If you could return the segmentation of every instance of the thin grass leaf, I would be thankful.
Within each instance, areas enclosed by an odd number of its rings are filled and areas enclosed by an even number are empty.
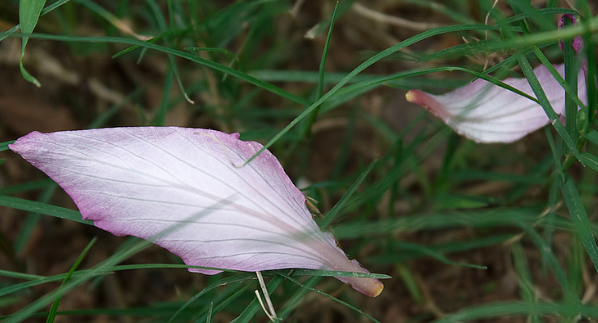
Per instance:
[[[40,180],[37,180],[5,187],[0,188],[0,195],[6,195],[21,192],[41,189],[45,189],[55,184],[55,182],[50,179],[44,179]]]
[[[573,87],[571,82],[571,84],[562,77],[554,67],[553,65],[540,49],[538,46],[532,46],[532,50],[536,56],[549,71],[552,75],[563,88],[568,98],[571,98],[578,106],[583,108],[588,106],[581,100],[585,100],[585,98],[580,99],[577,94],[577,86]],[[576,73],[575,76],[575,84],[577,84],[578,77]],[[589,91],[588,85],[583,87],[588,91]],[[567,70],[567,67],[564,68]]]
[[[38,87],[42,86],[39,81],[29,73],[26,70],[23,64],[23,60],[26,46],[28,42],[30,34],[32,34],[46,2],[45,0],[21,0],[19,3],[19,18],[22,36],[22,44],[21,55],[19,65],[21,73],[28,82],[32,83]]]
[[[153,121],[153,125],[159,126],[163,126],[170,107],[170,101],[172,85],[175,72],[173,66],[174,62],[171,62],[166,73],[164,83],[161,100],[156,114]],[[169,57],[173,57],[170,54]]]
[[[598,172],[598,157],[587,152],[583,152],[580,157],[581,157],[581,161],[587,166]]]
[[[26,211],[48,215],[81,223],[93,225],[93,222],[89,220],[83,220],[81,216],[80,212],[73,210],[44,203],[27,200],[8,196],[0,196],[0,205]]]
[[[320,270],[296,269],[292,272],[292,276],[303,276],[326,277],[348,277],[365,278],[388,279],[392,278],[391,276],[384,274],[368,273],[352,272]],[[272,272],[280,273],[280,270]],[[267,272],[263,272],[266,274]]]
[[[232,284],[256,279],[255,273],[242,273],[233,277],[228,277],[218,280],[214,282],[202,289],[202,291],[196,294],[191,298],[184,303],[170,318],[167,323],[171,323],[186,309],[198,299],[202,296],[211,291],[219,287]],[[249,285],[246,286],[248,289]]]
[[[512,256],[519,283],[519,293],[524,301],[531,304],[535,303],[537,298],[535,294],[535,289],[529,268],[526,260],[526,256],[523,248],[519,242],[516,242],[511,245]],[[532,321],[538,321],[538,316],[536,315],[530,315]]]
[[[588,19],[581,19],[580,25],[587,27],[583,35],[584,44],[586,44],[584,51],[586,57],[587,71],[586,79],[587,83],[587,101],[588,105],[587,118],[588,128],[596,119],[596,111],[598,104],[597,75],[598,67],[596,61],[596,40],[592,38],[595,33],[590,32],[589,23]],[[583,133],[587,133],[589,129],[585,128]],[[589,8],[586,8],[589,17],[590,15]]]
[[[455,262],[450,260],[440,253],[434,250],[421,245],[405,242],[401,242],[403,243],[397,244],[398,248],[407,252],[416,252],[433,258],[443,263],[454,266],[460,267],[464,267],[476,269],[480,269],[484,270],[487,269],[487,266],[471,264],[459,262]]]
[[[14,248],[16,252],[20,254],[24,250],[30,239],[38,223],[38,221],[42,214],[30,212],[27,215],[27,217],[23,223],[14,242]],[[44,203],[48,203],[50,199],[58,187],[55,183],[53,185],[47,186],[38,198],[38,202]]]
[[[441,27],[426,31],[399,43],[371,57],[361,64],[345,77],[329,91],[318,100],[312,104],[284,128],[275,136],[266,143],[263,148],[259,151],[250,159],[246,162],[249,162],[260,154],[264,150],[270,147],[298,123],[307,116],[320,105],[332,96],[354,77],[370,66],[388,56],[398,51],[422,40],[438,35],[460,31],[473,30],[478,30],[497,29],[493,27],[482,25],[461,25],[455,26]]]
[[[367,176],[377,164],[377,160],[374,160],[361,174],[339,201],[325,216],[320,223],[320,227],[324,228],[328,227],[333,220],[360,185]]]
[[[325,68],[326,58],[327,58],[334,25],[336,18],[339,3],[337,2],[334,9],[332,16],[328,33],[324,47],[319,67],[319,74],[317,86],[316,91],[316,100],[320,99],[322,95],[324,86]],[[307,122],[307,124],[303,132],[303,137],[306,138],[311,132],[312,127],[316,120],[320,112],[321,105],[313,110]]]
[[[241,295],[243,295],[252,285],[246,285],[236,289],[234,293],[225,299],[217,303],[217,305],[213,308],[214,314],[218,313],[228,305],[233,302],[239,299]],[[210,311],[204,315],[198,318],[195,322],[198,323],[202,323],[209,319],[211,315],[212,310],[212,306],[210,306]]]
[[[62,283],[62,285],[69,281],[73,274],[96,241],[98,240],[95,236],[87,245],[75,261],[67,273]],[[53,302],[47,317],[46,323],[50,323],[54,322],[61,299],[61,295],[57,296]]]
[[[44,276],[29,274],[22,273],[5,270],[0,270],[0,276],[13,278],[31,280],[35,280],[45,278]]]
[[[581,159],[580,154],[576,147],[572,139],[568,134],[566,129],[560,121],[556,113],[548,100],[529,63],[525,57],[520,56],[518,60],[523,72],[528,80],[528,81],[538,100],[538,102],[543,108],[550,120],[550,122],[570,150],[579,161]]]
[[[20,322],[27,318],[31,317],[34,313],[53,301],[57,296],[62,295],[70,291],[96,276],[106,274],[105,268],[111,267],[122,261],[147,248],[152,244],[151,240],[159,238],[163,234],[167,234],[170,230],[175,230],[182,225],[179,223],[173,225],[162,233],[150,239],[137,241],[126,248],[117,252],[107,259],[95,266],[90,270],[84,271],[79,275],[75,275],[67,282],[56,289],[40,297],[33,302],[7,318],[2,323],[15,323]],[[208,214],[221,207],[225,206],[229,202],[225,201],[220,201],[211,207],[206,208],[199,213],[202,214]]]
[[[315,276],[310,278],[304,283],[300,285],[301,288],[297,290],[294,294],[289,297],[287,301],[282,307],[282,309],[277,312],[277,317],[282,323],[292,311],[299,306],[302,301],[303,301],[305,296],[322,278]]]
[[[565,104],[566,108],[565,110],[566,122],[565,126],[569,135],[573,141],[576,141],[578,137],[578,131],[577,127],[578,117],[577,119],[578,110],[581,106],[573,99],[577,97],[577,95],[573,95],[577,92],[578,84],[579,62],[576,51],[573,47],[574,41],[575,40],[569,39],[564,41],[564,54],[565,76],[565,80],[568,85],[573,91],[567,93]],[[565,27],[571,26],[573,23],[570,19],[563,15],[563,18]],[[583,128],[588,128],[584,124]]]
[[[592,261],[597,272],[598,272],[598,247],[591,229],[591,225],[584,207],[576,187],[571,178],[568,175],[563,183],[562,181],[560,185],[563,196],[568,208],[576,230],[589,256]]]
[[[564,295],[565,301],[572,306],[577,306],[581,305],[581,301],[576,293],[571,287],[563,270],[555,255],[552,251],[549,246],[546,246],[544,241],[540,235],[530,224],[520,223],[520,227],[524,230],[527,235],[536,245],[542,253],[544,260],[555,276],[560,285]]]
[[[265,90],[273,93],[278,96],[285,98],[291,101],[302,105],[309,106],[311,102],[299,96],[293,94],[280,88],[242,72],[229,67],[197,56],[186,52],[158,45],[151,42],[151,40],[144,42],[136,39],[116,37],[86,37],[40,34],[32,34],[29,38],[38,39],[42,39],[55,40],[69,42],[100,43],[113,43],[135,45],[160,51],[168,54],[172,54],[191,61],[230,75],[234,77],[238,78]],[[6,34],[0,31],[0,37]]]
[[[586,139],[587,139],[592,143],[596,145],[598,145],[598,131],[592,129],[584,135]]]
[[[288,280],[308,290],[316,293],[326,297],[351,309],[363,316],[374,322],[379,323],[380,322],[368,314],[356,307],[339,299],[311,287],[303,284],[299,282],[287,274],[279,273],[280,277],[283,277]]]
[[[546,315],[561,316],[572,318],[577,315],[591,317],[598,317],[598,307],[587,305],[579,305],[577,306],[565,303],[560,303],[548,304],[544,303],[540,304],[532,304],[513,301],[508,301],[504,302],[499,302],[489,305],[485,304],[472,306],[431,322],[433,323],[453,323],[468,322],[481,319],[491,320],[492,319],[504,318],[510,316],[542,316]]]
[[[13,142],[14,144],[14,139],[13,141],[9,141],[0,143],[0,151],[3,151],[8,150],[8,145],[12,144]]]

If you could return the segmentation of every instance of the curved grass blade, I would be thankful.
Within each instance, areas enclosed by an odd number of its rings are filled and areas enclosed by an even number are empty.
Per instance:
[[[46,0],[21,0],[19,3],[19,18],[22,35],[22,44],[21,55],[19,65],[22,76],[29,82],[40,88],[41,83],[26,70],[23,64],[23,60],[26,46],[28,42],[30,34],[32,33],[40,16]]]
[[[263,148],[254,154],[246,163],[248,163],[263,151],[271,146],[304,118],[309,115],[319,106],[331,97],[354,77],[360,73],[368,67],[390,55],[400,50],[427,38],[434,36],[452,32],[477,30],[498,29],[497,27],[482,25],[460,25],[456,26],[441,27],[429,30],[412,37],[397,44],[371,57],[361,64],[346,76],[328,92],[306,109],[269,141],[265,144]]]
[[[97,241],[97,237],[94,237],[87,245],[78,257],[66,275],[63,281],[62,285],[69,281],[73,274],[96,241]],[[54,322],[60,302],[62,294],[55,298],[53,302],[46,321],[48,323]]]

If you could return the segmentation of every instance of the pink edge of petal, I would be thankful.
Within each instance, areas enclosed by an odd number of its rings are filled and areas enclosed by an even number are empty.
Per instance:
[[[372,297],[377,297],[384,290],[384,286],[378,279],[372,278],[345,277],[344,277],[335,277],[345,283],[350,284],[352,288],[367,296]],[[349,262],[350,266],[353,267],[353,272],[358,272],[369,273],[369,271],[361,266],[358,261],[355,259]]]
[[[447,124],[451,117],[444,107],[429,94],[420,90],[414,89],[408,91],[405,96],[407,101],[413,103],[417,104],[429,111],[442,120]]]

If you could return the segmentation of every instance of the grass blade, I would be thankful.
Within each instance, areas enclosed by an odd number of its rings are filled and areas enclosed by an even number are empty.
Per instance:
[[[567,176],[564,182],[561,182],[561,191],[568,208],[576,230],[589,256],[592,261],[597,272],[598,272],[598,247],[591,229],[591,225],[577,189],[571,178]]]
[[[27,43],[29,39],[29,36],[33,31],[41,14],[43,8],[45,4],[45,0],[21,0],[19,4],[19,18],[22,35],[22,44],[21,55],[19,65],[22,76],[29,82],[40,88],[41,83],[26,70],[23,64],[23,60]]]

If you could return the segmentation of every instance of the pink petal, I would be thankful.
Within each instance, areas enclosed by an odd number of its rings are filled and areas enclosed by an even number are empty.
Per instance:
[[[237,133],[231,135],[212,130],[183,128],[139,127],[70,131],[45,134],[33,132],[19,139],[9,147],[53,179],[72,197],[84,218],[93,220],[95,225],[116,235],[131,235],[148,239],[176,254],[188,265],[245,271],[258,271],[288,268],[322,269],[367,273],[357,262],[348,260],[331,235],[320,230],[305,205],[305,197],[293,184],[276,158],[267,149],[246,166],[242,165],[262,147],[260,143],[239,141]],[[372,278],[339,277],[367,296],[377,296],[384,286],[377,280]],[[221,271],[190,268],[191,272],[214,274]],[[202,212],[219,204],[212,212]]]
[[[566,14],[562,15],[558,22],[558,29],[563,29],[565,25],[565,23],[564,19],[567,18],[573,21],[573,26],[577,25],[577,21],[576,20],[575,15],[569,14]],[[583,48],[583,38],[579,35],[575,36],[573,42],[572,41],[572,46],[578,55]],[[560,49],[564,51],[564,43],[561,39],[558,44],[559,44]]]
[[[458,133],[480,143],[509,143],[517,140],[549,123],[549,119],[540,105],[531,100],[482,79],[478,79],[473,82],[454,91],[443,95],[432,95],[419,90],[410,90],[406,95],[407,100],[422,106],[441,119]],[[552,106],[557,114],[564,114],[565,108],[565,91],[544,65],[542,65],[533,70],[537,77]],[[535,98],[527,79],[507,78],[503,82]],[[585,103],[586,93],[586,85],[584,73],[579,73],[578,82],[578,95]],[[564,65],[555,65],[556,70],[562,75],[564,74]]]

